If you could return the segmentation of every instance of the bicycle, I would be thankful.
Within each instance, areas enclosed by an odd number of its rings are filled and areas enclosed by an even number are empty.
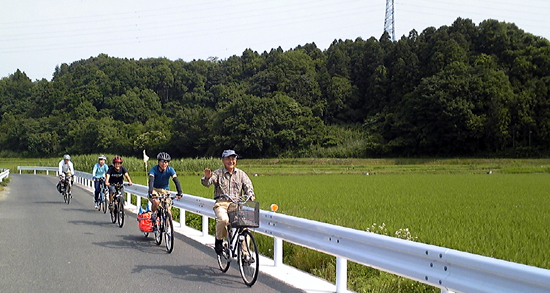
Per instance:
[[[113,196],[113,207],[110,211],[111,222],[114,223],[118,222],[119,227],[122,228],[124,224],[125,216],[124,204],[125,202],[124,197],[122,193],[122,189],[125,184],[112,184],[115,188],[115,193]]]
[[[164,234],[166,249],[169,254],[173,251],[174,242],[173,220],[170,212],[171,204],[166,201],[169,197],[172,201],[175,197],[168,194],[169,195],[158,195],[155,197],[161,200],[156,212],[157,213],[156,222],[152,223],[153,227],[153,232],[155,236],[155,241],[157,245],[161,245],[162,241],[163,235]]]
[[[224,274],[229,268],[231,260],[237,259],[241,276],[245,284],[250,287],[256,282],[259,270],[259,255],[255,238],[249,228],[255,228],[259,227],[259,203],[255,201],[249,201],[249,197],[242,201],[238,201],[226,195],[221,196],[233,202],[229,205],[228,212],[230,223],[227,227],[228,231],[227,239],[223,239],[223,249],[221,253],[217,255],[218,265]]]
[[[105,184],[105,178],[97,178],[99,179],[95,179],[100,181],[100,189],[99,200],[97,203],[98,207],[98,211],[99,211],[103,210],[104,214],[106,213],[108,204],[106,200],[107,195],[108,197],[109,192],[108,188]]]
[[[71,185],[71,176],[70,172],[65,172],[64,175],[63,179],[62,179],[60,184],[62,184],[61,189],[64,198],[64,202],[68,204],[70,204],[70,199],[71,201],[72,196],[69,192]]]

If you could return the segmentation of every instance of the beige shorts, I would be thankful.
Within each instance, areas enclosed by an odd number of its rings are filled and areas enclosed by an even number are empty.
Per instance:
[[[152,198],[156,198],[159,195],[169,195],[170,193],[170,191],[165,189],[159,188],[154,188],[152,194]],[[167,198],[166,201],[168,205],[171,205],[171,199],[169,198]]]

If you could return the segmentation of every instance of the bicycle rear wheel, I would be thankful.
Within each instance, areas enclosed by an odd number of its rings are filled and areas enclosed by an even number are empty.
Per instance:
[[[173,223],[172,218],[170,214],[166,213],[166,219],[164,227],[165,244],[168,253],[172,253],[174,244]]]
[[[255,239],[252,233],[248,230],[245,230],[237,237],[244,236],[244,240],[239,240],[238,247],[238,259],[239,269],[244,282],[249,287],[253,285],[256,281],[258,276],[259,268],[259,256]]]
[[[225,239],[223,242],[223,248],[222,253],[217,255],[217,261],[220,269],[224,274],[229,268],[231,259],[230,255],[230,251],[228,245],[228,243]]]
[[[124,224],[125,217],[124,202],[123,200],[119,198],[118,203],[118,207],[117,218],[119,227],[122,228]]]

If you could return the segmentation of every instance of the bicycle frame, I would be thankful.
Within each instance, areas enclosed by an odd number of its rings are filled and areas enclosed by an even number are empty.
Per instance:
[[[257,280],[259,268],[259,256],[257,248],[257,244],[254,236],[249,229],[249,227],[257,227],[253,224],[248,226],[237,221],[236,226],[232,226],[232,222],[226,227],[227,231],[227,237],[223,242],[223,251],[217,255],[218,264],[222,272],[225,273],[229,268],[231,260],[236,260],[238,263],[240,272],[243,280],[248,287],[252,286]],[[237,209],[240,210],[239,205],[242,205],[246,203],[251,196],[247,197],[245,201],[237,201],[232,198],[227,196],[230,201],[238,205]],[[256,214],[258,207],[256,203],[254,210]]]
[[[112,200],[113,208],[110,213],[111,215],[111,219],[112,223],[115,223],[118,219],[118,224],[121,229],[124,224],[124,219],[125,215],[124,208],[125,200],[122,191],[124,184],[114,184],[115,189],[115,193],[113,195],[113,202]]]
[[[71,196],[69,194],[69,190],[72,185],[71,182],[71,175],[68,175],[68,173],[63,173],[64,176],[62,180],[62,186],[63,190],[62,194],[63,194],[64,200],[67,204],[71,204],[70,203]]]
[[[229,257],[233,259],[237,259],[238,250],[237,252],[238,245],[238,241],[245,241],[244,236],[242,233],[245,230],[247,230],[247,228],[234,228],[229,225],[227,226],[228,232],[228,238],[229,250],[230,254]],[[242,238],[244,239],[239,239]]]
[[[125,198],[124,197],[122,193],[122,189],[124,186],[124,184],[113,184],[114,188],[115,186],[115,191],[113,194],[113,204],[117,203],[121,201],[122,201],[123,205],[124,205]]]
[[[173,246],[174,236],[172,215],[170,209],[171,205],[167,201],[168,198],[174,199],[169,195],[159,195],[156,197],[160,202],[157,208],[157,222],[151,225],[156,225],[157,229],[154,233],[155,233],[155,241],[157,245],[161,244],[164,235],[166,248],[168,253],[171,253],[173,250]]]
[[[100,181],[99,182],[99,194],[98,203],[99,209],[97,210],[101,211],[102,208],[103,210],[103,212],[106,213],[107,207],[106,209],[107,201],[106,203],[106,198],[108,195],[109,191],[105,183],[105,178],[100,178],[96,180]]]

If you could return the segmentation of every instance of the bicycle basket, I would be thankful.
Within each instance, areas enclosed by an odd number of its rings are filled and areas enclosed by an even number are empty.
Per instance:
[[[234,204],[230,205],[228,209],[228,214],[230,223],[232,227],[250,227],[255,228],[259,227],[259,203],[255,201],[249,201],[243,204],[239,203],[238,205]]]

